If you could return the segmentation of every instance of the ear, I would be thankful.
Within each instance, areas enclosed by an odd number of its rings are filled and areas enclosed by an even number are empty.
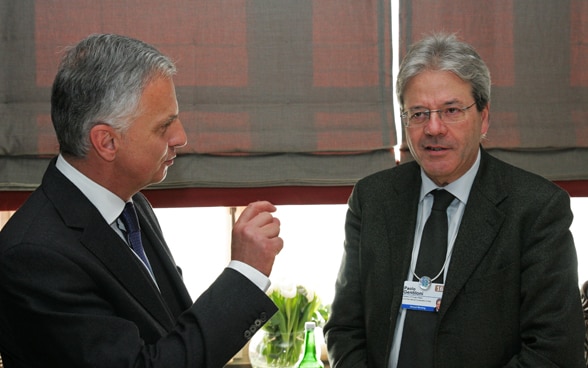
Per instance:
[[[485,108],[481,111],[481,117],[482,121],[481,128],[481,133],[484,137],[487,133],[490,125],[490,103],[488,103]]]
[[[113,161],[116,156],[116,152],[118,151],[120,135],[111,126],[104,124],[96,124],[90,131],[90,140],[92,147],[98,156],[107,161]]]

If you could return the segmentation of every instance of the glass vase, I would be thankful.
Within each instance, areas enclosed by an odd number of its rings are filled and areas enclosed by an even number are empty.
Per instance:
[[[302,357],[304,342],[304,330],[298,331],[294,333],[284,334],[277,332],[271,332],[261,329],[251,339],[248,350],[250,363],[253,368],[295,368]]]

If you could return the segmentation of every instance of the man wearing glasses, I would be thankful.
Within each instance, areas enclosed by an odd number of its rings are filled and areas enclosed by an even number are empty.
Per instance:
[[[583,367],[583,341],[584,331],[577,275],[577,258],[570,228],[572,220],[569,195],[548,180],[493,158],[479,146],[489,129],[490,75],[487,67],[473,48],[450,35],[439,34],[426,38],[411,47],[400,68],[397,90],[407,142],[415,161],[366,177],[357,183],[350,198],[345,227],[346,232],[343,261],[339,272],[331,315],[325,329],[331,367],[418,368],[445,367]]]

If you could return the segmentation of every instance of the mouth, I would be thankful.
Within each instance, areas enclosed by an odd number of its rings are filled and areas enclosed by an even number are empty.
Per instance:
[[[444,147],[434,146],[425,146],[425,150],[435,152],[441,152],[446,150],[448,149]]]
[[[171,157],[166,160],[165,163],[166,164],[169,166],[173,165],[174,161],[174,160],[176,157],[175,155]]]

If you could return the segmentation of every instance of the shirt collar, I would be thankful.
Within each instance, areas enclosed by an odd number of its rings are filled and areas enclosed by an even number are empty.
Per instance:
[[[56,168],[79,189],[98,210],[108,224],[112,224],[119,216],[124,208],[125,202],[113,193],[84,175],[65,160],[60,153],[57,159]]]
[[[476,175],[480,166],[481,154],[479,149],[476,160],[472,166],[467,172],[454,182],[453,182],[442,188],[438,186],[427,176],[421,167],[421,173],[422,183],[420,195],[420,202],[430,191],[441,188],[448,191],[463,203],[466,204]]]

